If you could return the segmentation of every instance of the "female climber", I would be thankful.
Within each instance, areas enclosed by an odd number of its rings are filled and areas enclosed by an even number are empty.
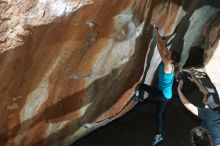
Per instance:
[[[146,84],[140,84],[133,98],[136,101],[142,101],[150,96],[156,100],[157,104],[156,119],[156,123],[157,127],[156,134],[153,140],[152,145],[156,145],[163,141],[162,124],[163,120],[162,119],[163,114],[168,102],[172,97],[172,87],[174,78],[175,64],[179,62],[180,60],[180,54],[175,51],[169,51],[166,44],[159,34],[157,27],[154,26],[154,30],[156,31],[157,44],[157,48],[159,52],[162,62],[159,66],[158,82],[158,86],[157,87],[153,87]]]

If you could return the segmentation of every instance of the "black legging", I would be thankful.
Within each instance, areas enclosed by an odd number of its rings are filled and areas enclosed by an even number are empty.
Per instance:
[[[162,91],[157,88],[144,84],[140,84],[139,90],[140,96],[143,96],[144,95],[144,91],[148,93],[150,97],[151,97],[157,100],[157,107],[156,114],[157,130],[157,134],[164,134],[162,133],[163,119],[163,113],[166,107],[169,100],[170,99],[166,99],[162,92]]]

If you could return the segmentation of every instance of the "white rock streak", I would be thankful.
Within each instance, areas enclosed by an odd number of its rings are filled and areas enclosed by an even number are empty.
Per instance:
[[[83,6],[86,5],[94,3],[90,0],[83,0],[85,1],[79,0],[75,0],[71,2],[68,2],[64,0],[39,0],[37,6],[38,7],[48,7],[53,16],[59,16],[68,15],[77,10]]]
[[[220,69],[220,39],[218,42],[217,49],[216,49],[214,54],[208,64],[205,66],[206,70],[206,71],[212,82],[215,86],[218,92],[219,95],[220,93],[220,75],[219,77]]]
[[[184,37],[183,51],[181,55],[181,61],[179,65],[182,67],[185,63],[188,58],[189,53],[190,49],[193,46],[200,45],[204,42],[198,42],[202,39],[199,38],[202,36],[202,31],[200,30],[204,30],[204,28],[207,23],[211,17],[212,16],[216,13],[217,13],[218,9],[210,6],[203,6],[194,12],[190,18],[190,23],[186,33]]]
[[[48,81],[47,76],[46,76],[37,88],[29,95],[25,105],[21,113],[21,122],[25,122],[23,121],[30,119],[35,116],[38,109],[47,98],[48,96]]]
[[[159,54],[157,46],[154,48],[152,49],[154,49],[154,53],[152,58],[150,62],[150,67],[148,68],[150,68],[147,72],[144,83],[150,85],[151,85],[153,78],[153,76],[152,76],[155,72],[157,68],[161,61],[161,58]],[[145,62],[145,67],[146,65],[147,61],[146,63],[147,59]]]
[[[55,60],[53,64],[45,76],[35,90],[31,93],[30,94],[27,98],[27,100],[21,112],[20,111],[20,116],[21,122],[23,122],[30,119],[36,115],[38,110],[43,103],[47,100],[48,96],[48,87],[49,83],[48,82],[48,78],[54,70],[60,61],[63,57],[63,55],[59,55],[61,56],[58,56],[56,60]],[[60,52],[60,54],[63,54],[63,52]]]
[[[139,25],[135,25],[133,21],[133,11],[131,10],[126,10],[115,16],[114,21],[114,25],[113,32],[106,45],[104,49],[98,54],[95,62],[92,68],[93,72],[93,76],[92,76],[87,80],[86,81],[87,85],[88,85],[98,78],[107,74],[111,74],[112,70],[116,68],[121,68],[119,67],[129,61],[130,57],[131,58],[135,51],[136,39],[142,34],[143,30],[144,22]]]
[[[72,13],[70,12],[74,10],[74,5],[70,5],[66,3],[61,0],[56,0],[58,1],[54,1],[51,5],[51,7],[52,13],[56,15],[57,16],[61,16],[65,14]]]

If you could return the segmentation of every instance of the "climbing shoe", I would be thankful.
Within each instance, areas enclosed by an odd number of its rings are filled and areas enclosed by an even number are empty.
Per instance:
[[[139,90],[137,90],[133,96],[132,99],[135,101],[139,102],[143,102],[144,100],[144,96],[143,98],[142,94],[139,93]]]
[[[156,134],[153,140],[152,145],[153,146],[154,146],[161,143],[163,140],[163,138],[161,134],[157,134],[157,136]]]

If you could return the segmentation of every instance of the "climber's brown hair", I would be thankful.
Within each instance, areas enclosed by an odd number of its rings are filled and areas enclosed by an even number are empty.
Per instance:
[[[175,51],[171,51],[171,58],[174,64],[176,64],[180,62],[180,55],[177,51],[173,50]]]

